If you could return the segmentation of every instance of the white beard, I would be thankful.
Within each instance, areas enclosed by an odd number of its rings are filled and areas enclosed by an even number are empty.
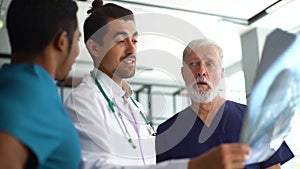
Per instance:
[[[203,78],[199,77],[198,80],[200,79],[206,82],[210,88],[208,91],[204,91],[202,88],[198,88],[197,86],[197,82],[196,81],[188,85],[187,86],[186,88],[188,93],[192,100],[198,103],[207,103],[212,101],[218,94],[219,89],[219,85],[214,86],[212,83]]]

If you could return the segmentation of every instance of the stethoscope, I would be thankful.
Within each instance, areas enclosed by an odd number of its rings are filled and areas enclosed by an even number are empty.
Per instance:
[[[102,93],[106,100],[110,108],[113,113],[115,118],[119,125],[125,137],[130,145],[135,149],[136,147],[128,130],[123,119],[123,117],[119,110],[118,113],[115,109],[115,106],[113,102],[107,95],[100,83],[96,77],[91,71],[90,73],[101,93]],[[139,110],[140,115],[141,115],[144,120],[146,124],[149,135],[154,136],[156,136],[156,132],[154,128],[151,124],[149,120],[146,118],[144,114],[138,106],[135,100],[131,97],[130,98],[133,103]],[[117,116],[118,114],[118,118]],[[123,126],[123,128],[121,127]],[[122,126],[121,125],[122,123]]]

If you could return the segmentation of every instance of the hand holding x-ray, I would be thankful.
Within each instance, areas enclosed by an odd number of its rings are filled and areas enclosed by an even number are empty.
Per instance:
[[[300,109],[300,37],[277,29],[270,33],[267,37],[262,55],[261,61],[257,70],[255,82],[252,92],[248,100],[248,108],[243,125],[240,138],[240,142],[251,146],[252,151],[248,160],[247,164],[255,163],[264,161],[271,157],[280,146],[290,131],[293,124],[293,119],[296,113],[299,113]]]

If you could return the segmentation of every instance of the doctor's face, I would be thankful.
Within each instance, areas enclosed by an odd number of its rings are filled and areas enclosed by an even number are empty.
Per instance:
[[[221,80],[223,76],[224,69],[222,67],[222,59],[218,50],[216,46],[212,45],[205,46],[199,47],[184,55],[184,64],[182,68],[182,73],[188,92],[190,96],[195,102],[204,103],[210,102],[218,95],[219,87]]]
[[[100,45],[101,51],[105,52],[98,68],[107,74],[111,77],[118,78],[129,78],[135,75],[136,59],[136,46],[138,35],[134,21],[130,20],[124,21],[126,20],[118,19],[108,23],[107,28],[108,26],[108,31],[105,35],[103,39],[103,45]]]

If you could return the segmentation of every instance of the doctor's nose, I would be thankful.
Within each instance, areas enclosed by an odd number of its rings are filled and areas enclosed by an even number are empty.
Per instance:
[[[126,52],[127,54],[131,54],[136,53],[136,42],[131,38],[127,38],[126,43]]]

